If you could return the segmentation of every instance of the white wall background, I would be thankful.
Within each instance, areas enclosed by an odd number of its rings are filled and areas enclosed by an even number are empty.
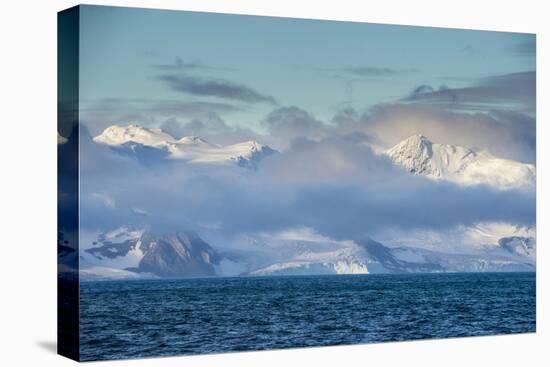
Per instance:
[[[70,365],[74,363],[55,354],[56,324],[56,12],[77,3],[63,0],[31,1],[2,1],[0,16],[0,86],[1,90],[0,123],[0,364],[4,366]],[[538,33],[538,117],[538,211],[537,334],[527,335],[470,338],[339,347],[187,357],[162,358],[115,362],[102,362],[101,366],[296,366],[303,365],[332,366],[336,365],[509,366],[535,366],[548,365],[550,358],[550,337],[549,264],[546,247],[550,238],[548,198],[550,143],[547,121],[550,115],[549,109],[550,27],[544,1],[530,0],[505,1],[477,0],[443,1],[439,0],[381,0],[369,1],[335,0],[331,1],[241,0],[96,1],[101,4],[327,19],[528,32]]]

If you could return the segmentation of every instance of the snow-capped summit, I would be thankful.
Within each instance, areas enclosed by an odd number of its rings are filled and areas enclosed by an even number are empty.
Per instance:
[[[426,137],[418,133],[404,140],[385,152],[394,162],[413,174],[423,175],[432,179],[441,179],[455,182],[464,185],[486,184],[499,189],[525,188],[534,187],[536,179],[535,169],[533,165],[496,157],[485,151],[477,151],[464,147],[445,144],[438,144],[432,142]]]
[[[148,146],[153,146],[162,145],[166,143],[172,143],[176,140],[170,135],[159,128],[146,128],[133,124],[126,126],[114,125],[107,128],[99,135],[94,138],[94,141],[103,144],[115,146],[131,142],[142,144]]]
[[[184,137],[183,137],[176,142],[179,144],[198,144],[211,145],[210,143],[203,139],[197,136],[186,136]]]
[[[135,125],[122,126],[114,125],[107,128],[99,135],[94,138],[95,143],[105,144],[120,150],[128,147],[136,155],[140,147],[154,148],[164,154],[158,156],[170,159],[182,160],[191,163],[226,164],[230,163],[249,168],[256,168],[261,159],[275,152],[273,149],[256,141],[250,141],[224,146],[213,144],[197,136],[185,136],[178,140],[159,128],[148,128]],[[148,151],[147,157],[152,156]]]

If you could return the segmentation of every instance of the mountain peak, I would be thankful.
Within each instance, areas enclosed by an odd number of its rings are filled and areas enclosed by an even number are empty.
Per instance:
[[[248,148],[249,150],[253,152],[260,151],[266,147],[265,145],[258,142],[254,140],[249,140],[241,143],[235,144],[233,145],[235,146],[239,146]]]
[[[394,162],[402,166],[412,173],[423,174],[427,174],[431,176],[440,176],[440,172],[429,164],[433,155],[433,144],[424,135],[416,134],[402,141],[386,152]]]
[[[411,140],[418,141],[425,143],[427,143],[431,144],[431,141],[425,135],[421,134],[416,134],[411,136],[407,139]]]
[[[403,147],[409,149],[415,149],[427,147],[431,147],[433,143],[424,135],[420,134],[415,134],[405,139],[396,145],[396,147],[398,146]]]
[[[184,144],[211,144],[207,141],[197,136],[185,136],[183,137],[177,141],[177,143]]]
[[[501,189],[535,186],[535,166],[510,160],[497,158],[486,152],[477,152],[468,148],[454,145],[433,143],[422,134],[416,134],[400,142],[385,152],[393,162],[410,172],[417,175],[422,175],[432,179],[442,179],[465,185],[485,184]]]
[[[221,145],[213,144],[198,136],[185,136],[178,140],[159,128],[148,128],[133,124],[125,126],[114,125],[107,128],[93,140],[97,143],[108,145],[119,151],[125,151],[128,143],[132,143],[130,154],[139,153],[141,158],[146,158],[148,163],[152,158],[167,158],[185,161],[189,163],[212,164],[236,164],[242,167],[255,169],[261,160],[275,151],[268,146],[253,140],[246,141],[231,145]]]
[[[94,138],[94,141],[109,145],[121,145],[130,142],[151,146],[176,141],[173,137],[159,128],[148,128],[133,124],[125,126],[115,125],[108,127],[99,135]]]
[[[88,244],[82,255],[83,260],[88,264],[104,266],[119,270],[129,271],[135,275],[142,273],[163,277],[169,277],[210,276],[215,275],[215,267],[222,259],[221,255],[217,252],[195,232],[188,230],[166,233],[156,233],[144,228],[138,229],[127,226],[123,226],[104,234],[100,234],[95,242]]]

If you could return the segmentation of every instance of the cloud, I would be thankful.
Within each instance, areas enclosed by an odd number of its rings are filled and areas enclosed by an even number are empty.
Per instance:
[[[91,197],[96,199],[103,204],[106,208],[110,208],[111,209],[115,208],[115,201],[108,195],[104,193],[93,193],[92,192]]]
[[[420,97],[433,94],[435,91],[433,87],[429,85],[422,85],[415,87],[408,97],[408,99],[415,100]]]
[[[203,96],[216,97],[248,103],[260,103],[277,104],[274,97],[262,94],[255,90],[247,86],[235,83],[222,79],[216,79],[190,76],[180,75],[167,75],[156,76],[156,79],[161,81],[166,84],[169,88],[175,91],[197,96]]]
[[[231,129],[219,115],[215,113],[210,113],[201,118],[193,118],[191,121],[183,123],[174,118],[169,119],[162,123],[160,127],[171,135],[178,139],[183,137],[192,135],[195,136],[203,136],[206,134],[217,134],[231,131]]]
[[[145,210],[138,208],[131,208],[132,213],[139,216],[148,216],[149,214]]]
[[[231,104],[215,102],[195,101],[186,102],[174,101],[157,101],[143,107],[143,110],[154,113],[163,114],[181,115],[188,116],[193,115],[208,114],[214,112],[221,113],[238,111],[242,108]]]
[[[536,119],[526,113],[503,109],[492,109],[485,111],[463,111],[451,110],[428,103],[404,103],[400,101],[395,103],[378,104],[368,110],[361,112],[349,107],[339,109],[328,123],[320,120],[302,108],[295,106],[275,108],[262,121],[267,131],[264,136],[258,136],[258,140],[280,150],[284,150],[291,146],[293,140],[300,138],[317,141],[336,136],[349,139],[381,149],[386,149],[415,134],[423,134],[436,143],[457,145],[475,149],[484,149],[496,156],[528,163],[535,163],[536,151]],[[417,97],[425,94],[432,95],[434,90],[426,85],[414,90]],[[493,85],[502,85],[507,79],[496,78],[486,82]],[[439,89],[442,93],[448,89],[444,86]]]
[[[387,157],[377,154],[372,148],[388,148],[410,135],[422,133],[435,142],[488,150],[497,156],[531,163],[535,161],[535,133],[534,102],[535,72],[526,72],[483,78],[467,87],[459,88],[419,86],[408,96],[394,103],[382,104],[361,112],[348,107],[338,110],[330,121],[325,122],[298,106],[277,106],[261,121],[267,133],[263,136],[248,129],[227,124],[222,115],[240,109],[230,103],[126,100],[105,100],[82,109],[84,121],[90,117],[149,118],[148,125],[159,125],[174,136],[198,135],[214,142],[224,144],[253,139],[269,144],[282,152],[266,158],[255,172],[244,171],[238,167],[199,165],[174,162],[153,169],[135,164],[131,159],[116,154],[112,149],[92,143],[84,128],[81,135],[81,219],[86,227],[108,228],[129,223],[152,226],[161,230],[204,229],[205,224],[215,223],[217,229],[229,237],[242,234],[275,233],[293,228],[307,227],[324,236],[337,239],[353,239],[388,229],[422,229],[441,230],[483,222],[499,222],[530,225],[535,224],[535,193],[530,191],[497,191],[485,186],[462,187],[448,182],[435,182],[420,176],[413,176],[395,167]],[[173,89],[192,95],[213,96],[246,103],[276,103],[265,96],[247,87],[222,80],[166,75],[162,80]],[[117,121],[104,119],[109,125]],[[131,208],[139,208],[141,215]]]
[[[237,126],[229,126],[222,117],[215,113],[208,113],[201,116],[195,117],[190,120],[182,121],[176,118],[171,118],[164,121],[160,126],[165,131],[176,138],[180,138],[186,136],[198,136],[207,140],[213,143],[225,145],[239,143],[248,140],[262,140],[258,134],[249,129]]]
[[[347,124],[356,122],[360,117],[360,115],[358,111],[352,107],[348,106],[342,108],[340,108],[336,111],[335,115],[332,118],[332,123],[336,124],[337,125],[345,125]]]
[[[370,144],[380,149],[386,149],[414,134],[422,134],[427,136],[434,142],[438,143],[458,145],[476,149],[484,149],[499,157],[535,164],[536,138],[535,100],[536,80],[535,71],[492,76],[479,79],[470,86],[462,88],[453,88],[443,85],[436,89],[429,85],[420,85],[414,88],[408,96],[393,103],[381,103],[362,113],[348,107],[338,111],[332,119],[331,135],[340,135],[362,133],[368,135]]]
[[[535,112],[536,89],[536,71],[531,71],[521,72],[482,78],[471,86],[460,88],[450,88],[446,86],[436,89],[428,85],[422,85],[414,89],[411,94],[402,100],[404,102],[430,105],[451,110],[462,111],[487,111],[493,109],[513,109],[532,114]]]
[[[268,135],[267,139],[271,140],[272,144],[279,147],[288,145],[291,140],[297,137],[306,137],[310,139],[318,139],[326,136],[328,126],[303,109],[295,106],[283,107],[275,109],[268,114],[262,123],[268,128]]]
[[[373,185],[378,184],[394,177],[401,177],[403,172],[395,168],[387,157],[376,155],[368,145],[363,144],[364,140],[358,139],[353,135],[328,137],[317,141],[302,137],[292,140],[289,148],[266,161],[260,166],[260,170],[266,180],[272,182],[283,182],[290,185],[316,185],[320,184],[337,185],[344,183],[348,185],[358,183],[362,185]]]
[[[410,229],[415,228],[448,229],[460,225],[468,226],[485,221],[499,221],[534,225],[535,197],[516,192],[501,193],[495,192],[485,187],[479,187],[467,189],[440,183],[425,182],[424,184],[410,187],[391,184],[382,189],[374,190],[367,187],[325,187],[305,190],[298,195],[298,199],[293,208],[298,216],[305,218],[305,225],[315,227],[320,233],[343,239],[349,238],[353,239],[376,230],[395,228]],[[327,214],[314,216],[320,212]]]
[[[217,114],[225,114],[240,111],[242,108],[236,105],[222,102],[198,101],[191,101],[185,102],[173,100],[130,99],[109,98],[105,98],[107,99],[82,101],[80,108],[80,114],[81,120],[90,128],[92,135],[98,135],[103,129],[116,123],[122,124],[137,123],[146,126],[151,126],[160,121],[172,118],[194,118],[206,115]]]
[[[366,66],[349,66],[351,67],[346,67],[339,70],[345,73],[357,76],[364,77],[390,77],[401,76],[411,74],[418,71],[415,69],[398,69],[386,67]]]
[[[356,132],[362,132],[372,137],[371,143],[384,149],[392,146],[404,139],[415,134],[422,134],[430,138],[433,142],[463,146],[476,149],[485,149],[498,157],[511,159],[529,163],[535,163],[536,143],[536,122],[534,118],[522,113],[499,110],[493,110],[487,113],[483,112],[468,113],[451,111],[441,109],[425,104],[380,104],[362,114],[354,114],[349,112],[338,120],[339,124],[334,130],[341,134]]]
[[[297,138],[286,152],[268,157],[256,172],[244,172],[233,166],[203,166],[181,163],[153,171],[130,165],[122,166],[120,161],[103,159],[100,165],[95,164],[94,154],[105,154],[101,147],[90,146],[86,154],[90,159],[82,164],[82,223],[87,227],[102,228],[131,223],[146,224],[165,230],[195,229],[200,231],[204,223],[219,223],[218,230],[228,236],[250,233],[269,233],[306,226],[322,235],[337,239],[355,239],[376,231],[394,228],[409,229],[420,228],[441,229],[481,222],[494,221],[528,225],[534,224],[535,200],[533,192],[509,191],[495,191],[483,186],[465,188],[449,183],[432,181],[419,176],[414,176],[396,168],[386,157],[377,155],[367,146],[342,137],[333,137],[317,141]],[[90,195],[97,192],[105,192],[118,204],[108,211]],[[136,216],[130,209],[138,207],[149,214],[145,217]],[[95,165],[90,171],[89,163]],[[102,170],[110,172],[107,176]]]
[[[220,71],[226,70],[230,70],[232,69],[220,67],[207,65],[197,61],[191,62],[185,62],[182,58],[177,57],[173,63],[161,64],[155,64],[151,67],[162,70],[175,71],[173,70],[180,71],[209,70]]]

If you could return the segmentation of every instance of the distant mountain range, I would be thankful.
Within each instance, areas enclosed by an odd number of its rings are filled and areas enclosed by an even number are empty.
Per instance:
[[[515,271],[535,271],[535,244],[533,238],[516,236],[501,238],[494,246],[483,248],[478,251],[466,254],[456,254],[405,246],[389,247],[369,238],[355,241],[305,240],[283,240],[249,241],[250,247],[237,250],[216,250],[194,232],[186,231],[170,235],[156,235],[146,230],[127,227],[121,227],[101,235],[91,244],[83,244],[80,253],[83,280],[122,278],[155,277],[190,277],[224,275],[236,276],[241,275],[259,276],[276,275],[350,274],[389,273]]]
[[[535,271],[534,259],[520,256],[514,256],[503,247],[499,247],[474,254],[453,254],[410,247],[403,247],[391,248],[371,239],[366,239],[355,242],[353,246],[324,253],[308,252],[300,253],[288,261],[273,264],[249,273],[253,275],[299,275],[322,274],[355,274],[378,273],[423,273],[446,272],[472,272]],[[311,246],[315,246],[314,242]]]
[[[212,246],[195,232],[184,230],[178,233],[156,234],[144,228],[125,226],[80,240],[81,278],[86,279],[99,279],[153,277],[186,277],[226,275],[274,275],[439,272],[499,271],[534,271],[536,252],[535,229],[505,224],[480,224],[474,226],[456,229],[448,233],[420,230],[416,232],[391,233],[378,238],[380,242],[367,238],[352,241],[312,240],[293,238],[283,240],[248,238],[246,246],[228,247],[217,243]],[[457,146],[434,143],[422,135],[413,135],[382,153],[388,156],[395,165],[415,175],[421,175],[433,180],[447,181],[463,186],[486,185],[498,190],[521,189],[534,189],[536,180],[535,166],[528,164],[495,157],[488,152]],[[160,129],[133,125],[123,126],[113,125],[92,140],[120,154],[131,157],[146,165],[157,165],[165,162],[182,161],[191,164],[223,165],[257,169],[261,161],[277,151],[256,141],[250,141],[224,146],[210,143],[200,137],[190,136],[177,139]],[[61,254],[68,259],[75,256],[66,242],[60,243]],[[444,246],[450,242],[458,242],[462,250],[453,252]],[[67,140],[58,135],[58,143],[63,144]]]
[[[136,125],[121,126],[114,125],[107,128],[99,135],[92,139],[97,143],[108,145],[118,152],[135,157],[141,162],[147,164],[153,164],[158,163],[162,160],[178,160],[190,163],[205,164],[235,164],[242,167],[255,169],[262,159],[276,152],[268,146],[252,140],[225,146],[211,143],[197,136],[187,136],[177,139],[158,128],[147,128]]]
[[[534,188],[536,181],[536,169],[534,165],[496,157],[486,151],[478,151],[468,148],[454,145],[433,143],[425,136],[418,134],[405,139],[384,152],[395,164],[416,175],[422,175],[431,179],[450,181],[464,186],[484,184],[500,190]],[[263,159],[277,152],[268,146],[253,140],[225,146],[211,143],[200,137],[188,136],[178,139],[159,128],[147,128],[136,125],[121,126],[114,125],[107,128],[99,135],[94,138],[95,142],[109,146],[118,153],[136,158],[141,164],[154,165],[173,160],[199,164],[231,164],[255,170]],[[66,139],[58,135],[58,143],[64,143]]]

